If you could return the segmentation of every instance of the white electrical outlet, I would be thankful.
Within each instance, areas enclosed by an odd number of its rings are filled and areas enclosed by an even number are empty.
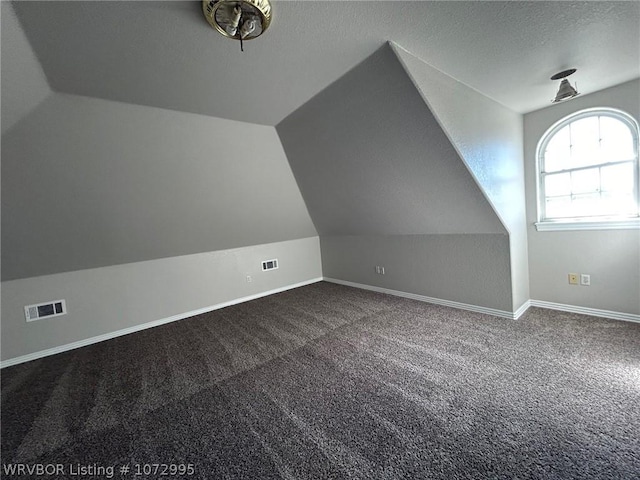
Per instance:
[[[590,275],[588,274],[581,274],[580,279],[580,281],[581,285],[586,286],[590,286],[591,284]]]
[[[252,277],[249,275],[246,276],[246,281],[247,283],[251,283],[252,281]]]

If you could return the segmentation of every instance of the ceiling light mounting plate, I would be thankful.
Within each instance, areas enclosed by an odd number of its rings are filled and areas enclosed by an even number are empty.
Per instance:
[[[552,80],[559,80],[567,77],[571,75],[577,71],[577,69],[573,68],[572,69],[568,69],[555,74],[549,78]]]

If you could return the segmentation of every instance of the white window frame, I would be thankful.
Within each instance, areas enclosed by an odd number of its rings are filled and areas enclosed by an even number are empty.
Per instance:
[[[640,128],[637,121],[629,114],[621,110],[604,107],[597,107],[578,111],[561,119],[551,126],[542,136],[538,143],[536,151],[537,218],[536,229],[542,231],[591,230],[630,229],[640,229],[640,171],[639,146]],[[599,115],[609,116],[625,123],[631,131],[633,137],[635,158],[634,167],[635,188],[634,192],[638,209],[634,215],[628,216],[594,217],[582,217],[555,219],[545,219],[545,199],[543,165],[546,146],[556,133],[569,124],[582,118]],[[570,171],[574,169],[566,169]]]

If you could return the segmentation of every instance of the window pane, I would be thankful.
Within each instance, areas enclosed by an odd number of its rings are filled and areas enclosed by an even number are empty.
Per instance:
[[[606,116],[602,116],[600,121],[601,123],[601,136],[602,140],[601,144],[603,159],[604,162],[612,162],[632,159],[634,157],[633,138],[630,129],[622,121]]]
[[[587,193],[598,192],[600,187],[599,168],[593,168],[595,169],[582,170],[571,172],[571,190],[573,194],[582,193]]]
[[[571,205],[571,196],[563,196],[561,197],[554,197],[546,199],[546,218],[564,218],[573,216]]]
[[[559,174],[551,174],[545,176],[545,196],[552,196],[571,195],[571,180],[570,173],[561,173]]]
[[[572,200],[572,206],[573,216],[580,217],[594,216],[601,215],[600,194],[598,193],[592,193],[594,194],[575,195]]]
[[[570,168],[569,162],[571,153],[570,148],[570,139],[569,126],[566,126],[556,133],[547,144],[544,156],[544,165],[543,167],[545,172],[551,172],[560,170]]]
[[[633,215],[637,213],[638,208],[635,202],[633,192],[625,193],[615,193],[605,192],[602,194],[603,214],[614,215]]]
[[[632,162],[624,164],[602,167],[601,170],[601,180],[602,190],[610,192],[614,191],[618,191],[622,193],[628,193],[633,192],[634,186],[634,171]]]
[[[572,167],[577,167],[593,165],[601,162],[599,123],[599,117],[593,116],[580,119],[573,122],[569,125],[571,129],[571,159]]]

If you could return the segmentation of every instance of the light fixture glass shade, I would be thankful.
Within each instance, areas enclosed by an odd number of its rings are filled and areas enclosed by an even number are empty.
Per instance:
[[[575,97],[580,94],[569,82],[565,77],[561,82],[558,92],[554,100],[553,99],[553,103],[557,103],[564,100]]]
[[[202,6],[204,15],[209,24],[225,37],[241,40],[249,40],[260,36],[269,26],[271,22],[271,6],[269,0],[203,0]]]

